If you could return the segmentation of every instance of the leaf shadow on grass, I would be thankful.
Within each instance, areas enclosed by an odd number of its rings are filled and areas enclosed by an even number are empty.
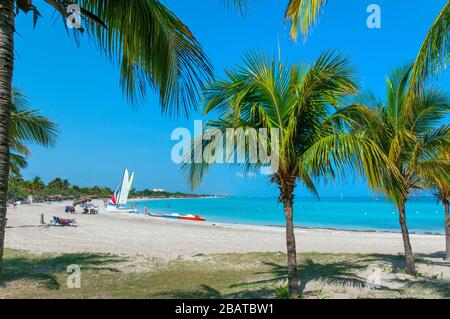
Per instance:
[[[367,285],[366,278],[359,277],[356,273],[361,272],[366,270],[368,266],[366,263],[350,261],[318,262],[308,258],[300,262],[297,267],[300,281],[300,290],[303,295],[308,283],[320,281],[323,284],[345,287],[350,287],[364,289]],[[264,284],[274,285],[278,283],[287,281],[287,266],[275,263],[263,262],[263,264],[271,268],[269,271],[260,273],[257,275],[265,275],[270,274],[271,278],[252,282],[248,282],[232,286],[234,287],[241,287]],[[386,286],[382,286],[377,289],[384,290],[394,290]],[[310,291],[308,294],[315,293]],[[273,296],[273,287],[271,292]]]
[[[447,280],[439,280],[428,277],[424,277],[416,279],[412,276],[409,278],[396,278],[390,279],[394,282],[401,285],[401,289],[398,290],[399,292],[404,291],[409,289],[419,291],[426,290],[433,291],[445,298],[450,298],[450,282]],[[401,273],[403,274],[406,268],[406,264],[404,255],[387,255],[375,254],[369,256],[361,261],[369,263],[371,262],[375,263],[381,261],[388,264],[392,267],[392,273]],[[415,260],[416,264],[424,264],[438,266],[450,267],[450,262],[442,260],[444,255],[442,252],[436,252],[438,253],[426,254],[415,254]]]
[[[368,266],[369,265],[378,265],[383,264],[391,266],[391,270],[394,274],[395,273],[399,272],[405,269],[406,265],[405,259],[404,255],[394,255],[374,254],[370,254],[372,255],[367,255],[367,257],[362,258],[360,261]]]
[[[443,251],[439,251],[434,253],[428,254],[420,253],[414,254],[426,263],[449,267],[450,267],[450,260],[445,260],[446,253]]]
[[[363,261],[368,263],[372,263],[383,262],[390,265],[392,268],[392,272],[396,273],[404,271],[406,267],[405,257],[401,254],[393,255],[373,254],[362,260]],[[415,262],[430,265],[450,267],[450,261],[444,261],[442,257],[444,255],[440,252],[429,254],[425,254],[419,253],[415,254]]]
[[[167,292],[157,293],[152,297],[164,298],[187,299],[247,299],[264,298],[268,298],[273,297],[273,289],[269,288],[262,288],[254,290],[246,290],[240,291],[235,293],[223,294],[218,290],[208,285],[202,284],[198,289],[173,291]]]
[[[114,272],[121,272],[115,268],[111,267],[114,264],[125,262],[126,259],[105,254],[79,253],[72,254],[32,256],[26,254],[13,252],[11,256],[7,256],[4,260],[4,268],[3,273],[0,277],[0,287],[4,287],[9,282],[26,279],[34,281],[41,286],[50,290],[58,290],[60,285],[57,279],[57,274],[67,273],[67,267],[70,265],[76,265],[80,266],[81,270],[100,270]]]
[[[427,292],[431,291],[438,294],[444,298],[450,298],[450,281],[446,280],[436,280],[428,278],[424,278],[419,280],[411,281],[413,280],[403,279],[398,278],[394,280],[398,283],[403,285],[402,289],[405,290],[410,289],[415,291],[419,293],[422,292],[424,293],[418,297],[427,298],[426,293]]]
[[[208,285],[200,285],[199,289],[183,290],[178,290],[163,292],[156,293],[153,297],[163,298],[186,299],[221,299],[226,298],[218,290]]]

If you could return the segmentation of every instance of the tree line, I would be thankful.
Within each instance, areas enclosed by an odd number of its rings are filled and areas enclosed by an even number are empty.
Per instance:
[[[100,198],[109,198],[114,191],[106,186],[96,186],[88,187],[71,184],[69,180],[57,177],[46,183],[39,177],[27,180],[19,176],[14,178],[10,179],[8,189],[8,197],[9,201],[26,201],[31,194],[34,201],[48,201],[68,199],[74,199],[83,197]],[[130,192],[130,198],[184,198],[207,197],[212,195],[196,194],[192,194],[180,192],[156,191],[149,189],[138,190],[134,187]]]

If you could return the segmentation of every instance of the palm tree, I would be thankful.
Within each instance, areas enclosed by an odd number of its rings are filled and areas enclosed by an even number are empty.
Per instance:
[[[31,182],[32,190],[34,194],[38,194],[37,193],[45,188],[45,184],[44,183],[40,177],[36,176]]]
[[[408,66],[398,69],[390,75],[387,81],[386,99],[384,104],[371,94],[367,94],[360,98],[358,113],[365,116],[352,116],[351,112],[347,115],[352,117],[352,131],[356,134],[363,134],[375,142],[393,165],[395,165],[402,178],[392,183],[390,174],[385,174],[384,188],[383,192],[397,205],[406,259],[407,270],[411,273],[415,272],[414,257],[410,241],[407,224],[406,205],[409,196],[413,190],[419,190],[428,188],[428,181],[436,177],[448,181],[450,171],[448,162],[441,159],[440,154],[449,154],[450,143],[448,137],[450,125],[446,124],[438,126],[450,109],[450,102],[446,94],[436,89],[426,88],[419,94],[414,94],[412,98],[408,94],[408,88],[412,67]],[[402,187],[406,192],[401,191]]]
[[[64,186],[65,184],[62,178],[58,177],[56,177],[56,178],[48,183],[47,187],[52,188],[57,191],[60,191],[64,189]]]
[[[426,182],[428,187],[433,190],[438,201],[443,204],[444,208],[444,226],[445,230],[446,246],[445,259],[450,261],[450,214],[449,210],[450,196],[450,179],[449,174],[441,175],[439,171],[435,171],[431,169],[428,175],[429,175]],[[438,159],[442,161],[442,165],[447,165],[446,171],[449,172],[450,170],[450,151],[447,151],[447,154],[438,154]],[[448,140],[446,145],[450,144]]]
[[[444,221],[446,244],[446,249],[445,258],[446,260],[450,260],[450,213],[449,209],[450,197],[450,189],[449,184],[445,185],[441,184],[443,185],[437,186],[438,191],[437,196],[438,200],[444,205],[444,215],[445,221]]]
[[[423,42],[414,63],[411,77],[409,91],[416,92],[420,91],[428,76],[432,75],[436,75],[441,71],[446,69],[450,56],[450,49],[449,35],[450,29],[450,0],[445,5],[434,21]],[[291,37],[296,40],[298,36],[298,29],[306,37],[311,29],[316,23],[319,15],[323,7],[327,4],[328,0],[290,0],[286,11],[285,18],[291,22]]]
[[[20,169],[27,167],[27,159],[31,154],[26,144],[35,143],[47,147],[53,146],[55,142],[57,134],[57,126],[48,118],[40,114],[38,110],[31,109],[28,99],[18,90],[14,88],[13,92],[12,103],[11,119],[9,131],[10,147],[10,177],[15,177],[20,175]]]
[[[323,54],[311,65],[298,65],[288,66],[281,62],[256,53],[246,55],[242,66],[228,70],[225,79],[215,81],[207,87],[205,93],[206,108],[205,115],[219,111],[219,119],[207,122],[205,131],[210,128],[225,132],[230,129],[254,129],[252,134],[265,141],[269,150],[278,157],[278,169],[274,169],[270,179],[279,189],[279,201],[283,204],[286,222],[286,231],[289,296],[296,296],[299,292],[299,283],[297,271],[296,250],[293,217],[294,193],[297,183],[301,183],[314,194],[318,196],[313,178],[321,176],[333,177],[344,171],[345,164],[351,165],[367,177],[370,184],[375,188],[381,187],[381,172],[375,164],[386,160],[384,154],[372,141],[359,134],[350,134],[344,131],[345,112],[338,107],[341,99],[356,92],[357,88],[353,78],[354,70],[343,55],[329,52]],[[205,163],[195,163],[203,147],[194,147],[194,151],[187,155],[183,168],[187,171],[188,180],[192,187],[198,186],[209,165]],[[244,146],[240,146],[233,152],[227,149],[228,157],[226,161],[243,151],[248,159],[241,164],[247,170],[259,168],[264,163],[249,160],[252,143],[247,137]],[[278,146],[271,147],[270,137],[256,132],[260,129],[277,129],[280,133]],[[193,143],[198,143],[200,136]]]
[[[83,31],[88,33],[92,39],[96,39],[100,50],[111,60],[120,66],[122,88],[132,102],[146,97],[146,88],[151,87],[158,91],[162,108],[166,112],[187,112],[193,107],[204,82],[209,80],[212,72],[211,67],[202,49],[192,33],[177,17],[158,0],[127,1],[119,0],[43,0],[46,4],[52,6],[61,16],[65,27],[67,19],[73,18],[73,4],[79,5],[83,25],[74,29],[74,34],[77,39]],[[10,148],[8,129],[11,113],[12,84],[14,60],[14,40],[16,12],[32,12],[35,25],[41,14],[31,0],[2,0],[0,6],[0,181],[0,274],[2,270],[2,263],[6,218],[7,187],[9,174]]]

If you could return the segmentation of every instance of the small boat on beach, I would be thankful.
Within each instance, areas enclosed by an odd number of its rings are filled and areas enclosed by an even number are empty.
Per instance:
[[[128,171],[126,168],[124,172],[121,184],[117,188],[115,192],[114,192],[109,200],[106,205],[106,211],[113,212],[118,212],[137,213],[137,209],[125,207],[121,206],[127,204],[129,195],[134,177],[134,173],[133,171],[130,177]]]
[[[194,221],[205,221],[205,218],[203,218],[198,215],[186,214],[188,215],[183,215],[176,213],[172,213],[170,214],[164,214],[162,215],[163,217],[172,219],[176,219]],[[161,217],[162,216],[157,216],[157,217]]]
[[[181,216],[180,217],[181,220],[200,221],[205,221],[205,218],[203,218],[198,215],[195,215],[190,214]]]

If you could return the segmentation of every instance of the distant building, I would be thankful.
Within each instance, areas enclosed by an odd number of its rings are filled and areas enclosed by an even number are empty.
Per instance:
[[[165,192],[165,189],[159,188],[155,188],[151,191],[156,192]]]

